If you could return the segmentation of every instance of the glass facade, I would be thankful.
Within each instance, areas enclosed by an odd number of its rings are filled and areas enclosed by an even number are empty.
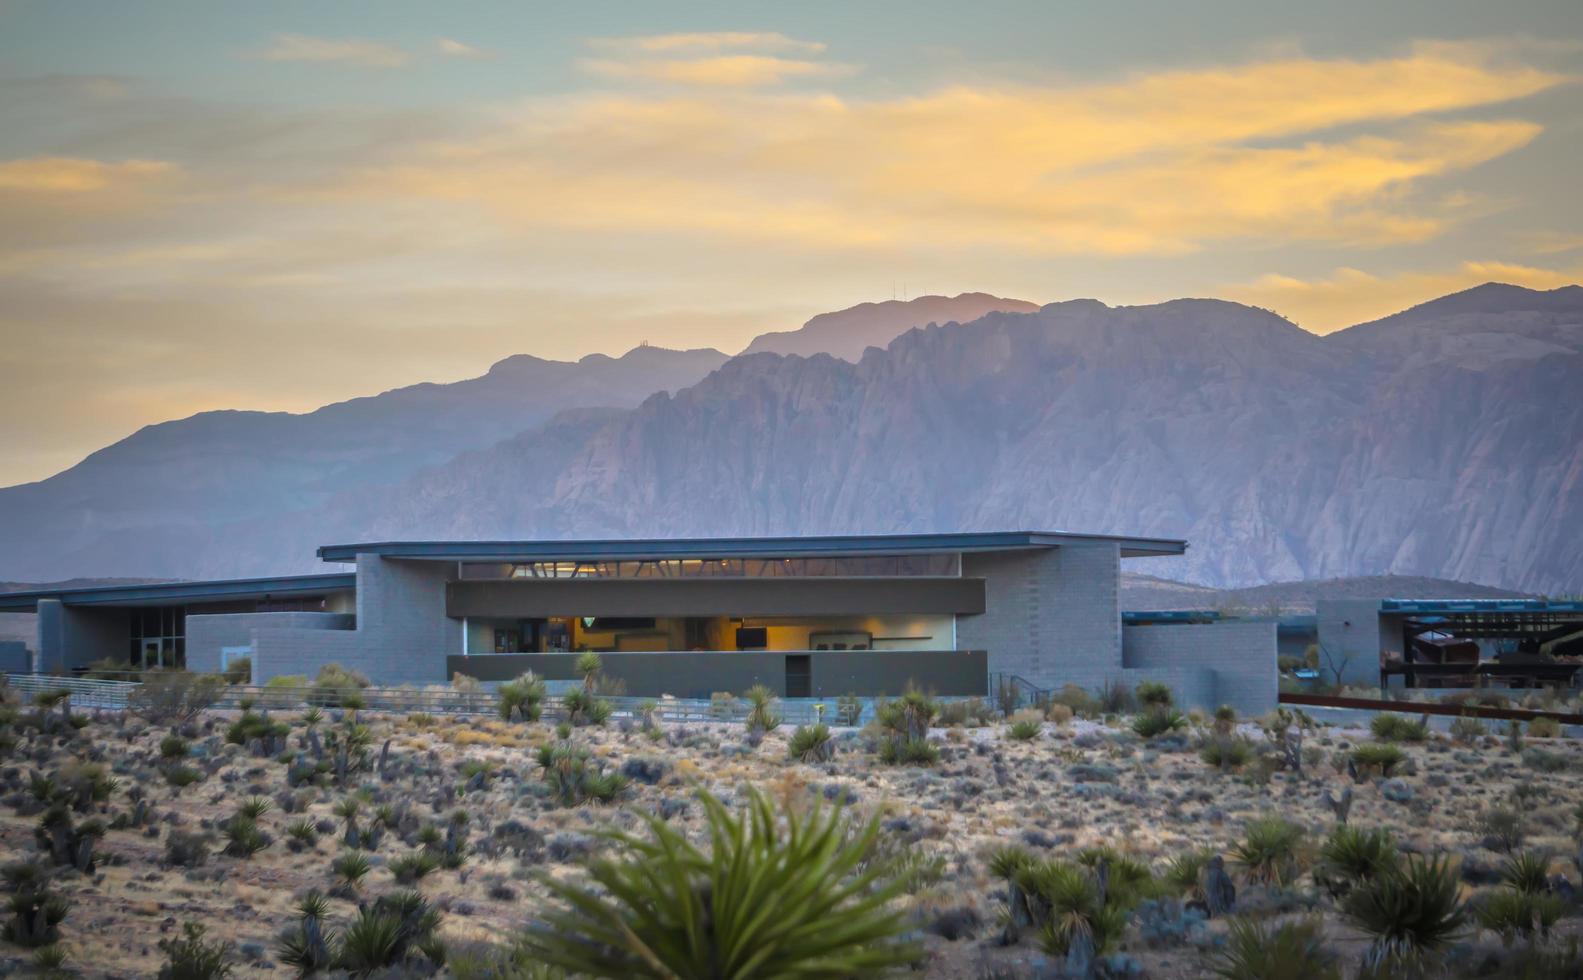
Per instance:
[[[470,580],[513,579],[651,579],[859,577],[954,577],[960,574],[959,554],[880,556],[692,559],[625,560],[621,561],[551,561],[516,563],[462,563],[461,578]]]
[[[130,664],[142,668],[164,667],[177,668],[185,666],[185,607],[181,606],[135,607],[129,610],[130,638]]]

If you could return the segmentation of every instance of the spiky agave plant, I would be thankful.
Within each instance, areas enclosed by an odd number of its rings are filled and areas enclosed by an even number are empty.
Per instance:
[[[1398,858],[1397,846],[1389,832],[1383,829],[1365,830],[1344,825],[1335,829],[1321,848],[1319,862],[1314,871],[1314,880],[1336,898],[1342,898],[1359,884],[1396,869]]]
[[[1242,866],[1247,879],[1252,883],[1265,885],[1284,886],[1297,877],[1299,871],[1300,851],[1304,838],[1303,827],[1274,814],[1268,814],[1246,824],[1244,839],[1231,847],[1233,859]]]
[[[766,797],[754,791],[742,815],[733,815],[718,799],[701,791],[711,842],[707,853],[657,817],[647,816],[648,837],[611,833],[623,853],[591,862],[588,873],[604,895],[546,876],[543,885],[560,901],[523,940],[535,958],[578,975],[602,978],[667,977],[671,978],[869,976],[906,963],[917,951],[900,937],[909,928],[903,916],[888,906],[902,886],[882,861],[865,864],[880,829],[875,821],[848,835],[840,808],[826,809],[817,801],[808,813],[779,813]]]
[[[1363,883],[1349,894],[1342,907],[1345,915],[1353,924],[1374,938],[1364,957],[1365,970],[1378,972],[1392,968],[1398,972],[1414,972],[1433,962],[1463,929],[1470,914],[1461,897],[1457,871],[1443,855],[1432,859],[1409,855],[1396,870]]]
[[[1324,945],[1320,924],[1313,920],[1286,923],[1270,930],[1255,921],[1235,918],[1230,924],[1227,940],[1216,965],[1218,975],[1229,980],[1341,980],[1342,974],[1338,956]]]

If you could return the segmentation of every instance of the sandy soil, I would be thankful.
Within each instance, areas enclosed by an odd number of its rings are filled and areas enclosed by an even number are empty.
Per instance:
[[[1224,773],[1203,763],[1194,747],[1198,733],[1146,744],[1119,723],[1048,724],[1036,741],[1014,741],[1002,726],[936,730],[942,758],[931,768],[882,766],[857,731],[838,731],[839,754],[822,766],[788,762],[785,727],[749,746],[741,724],[662,724],[655,734],[628,722],[578,730],[575,736],[613,766],[647,770],[614,806],[561,808],[548,799],[532,751],[555,734],[549,723],[509,724],[490,719],[416,719],[363,713],[375,732],[374,754],[390,739],[388,766],[355,776],[350,787],[286,787],[285,764],[223,743],[230,716],[204,715],[189,730],[201,782],[176,791],[160,776],[159,740],[170,731],[108,714],[69,737],[23,736],[0,770],[0,850],[8,862],[34,857],[38,810],[27,790],[29,773],[53,770],[74,757],[100,759],[121,782],[109,800],[93,807],[108,819],[129,811],[128,788],[140,786],[152,807],[147,827],[110,830],[99,844],[99,866],[91,876],[60,868],[55,887],[72,902],[63,929],[71,966],[87,976],[153,976],[165,958],[155,944],[193,920],[237,944],[238,975],[291,974],[276,962],[275,942],[301,892],[335,885],[330,863],[343,849],[333,804],[360,787],[372,807],[385,802],[405,814],[406,834],[387,833],[362,890],[370,896],[395,887],[386,863],[414,850],[416,826],[466,811],[473,853],[461,869],[436,871],[420,887],[445,913],[440,935],[453,944],[506,941],[532,919],[540,903],[534,873],[576,874],[578,858],[604,845],[594,834],[601,827],[636,828],[638,813],[666,813],[674,824],[697,828],[702,811],[692,796],[700,786],[728,800],[750,785],[786,802],[845,795],[856,816],[880,818],[885,848],[938,861],[907,899],[929,954],[920,974],[929,977],[1036,976],[1052,966],[1030,938],[1010,948],[998,942],[1004,890],[986,871],[985,854],[993,845],[1015,842],[1044,857],[1104,844],[1162,868],[1168,858],[1196,848],[1229,849],[1249,819],[1273,811],[1305,825],[1315,845],[1335,822],[1325,797],[1354,787],[1353,825],[1390,827],[1405,851],[1446,851],[1463,863],[1470,893],[1504,858],[1487,849],[1478,821],[1485,808],[1519,802],[1530,845],[1557,854],[1551,869],[1577,883],[1577,809],[1583,802],[1583,753],[1576,741],[1534,739],[1527,743],[1566,757],[1565,772],[1537,772],[1494,737],[1466,746],[1435,734],[1427,744],[1405,746],[1411,765],[1395,781],[1353,780],[1345,770],[1346,751],[1368,733],[1324,728],[1308,737],[1305,773]],[[1122,949],[1143,975],[1164,978],[1211,977],[1213,948],[1226,925],[1216,918],[1192,936],[1153,948],[1135,925]],[[1276,917],[1314,908],[1334,943],[1353,961],[1362,947],[1305,875],[1290,892],[1272,893],[1242,884],[1242,913]],[[253,794],[277,801],[258,823],[275,841],[249,860],[224,856],[216,828]],[[215,833],[215,852],[197,869],[166,865],[166,839],[177,830]],[[325,831],[312,848],[291,850],[285,827],[304,815]],[[27,952],[0,943],[0,969],[27,963]],[[470,779],[462,767],[478,760],[491,764],[489,776]],[[336,897],[335,918],[355,913],[351,897]],[[290,752],[306,746],[300,721],[294,721]],[[1469,935],[1482,951],[1496,945],[1490,936]]]

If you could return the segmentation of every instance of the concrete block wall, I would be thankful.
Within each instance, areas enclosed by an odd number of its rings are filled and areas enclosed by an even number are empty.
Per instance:
[[[1277,705],[1279,679],[1275,621],[1235,620],[1203,624],[1155,624],[1123,627],[1122,658],[1130,684],[1140,679],[1156,679],[1172,685],[1181,705],[1211,710],[1221,704],[1229,704],[1243,715],[1259,715],[1273,709]],[[1214,682],[1207,690],[1197,679],[1181,690],[1172,681],[1173,671],[1205,670],[1211,673]]]
[[[334,662],[359,671],[380,684],[446,683],[446,656],[461,651],[461,623],[446,616],[446,582],[454,576],[454,563],[394,560],[366,554],[358,556],[355,630],[274,627],[254,628],[254,679],[258,684],[278,675],[301,674],[312,678],[325,663]]]
[[[1374,687],[1379,684],[1379,667],[1382,642],[1380,599],[1347,599],[1343,600],[1319,600],[1316,605],[1322,679],[1329,684],[1336,680],[1335,671],[1339,670],[1342,684]]]
[[[128,658],[130,653],[130,624],[128,611],[124,609],[102,609],[68,606],[57,599],[43,599],[38,602],[37,625],[38,632],[37,649],[40,670],[46,672],[63,671],[82,666],[107,657]]]
[[[31,672],[32,655],[26,644],[18,640],[2,640],[0,644],[0,672],[13,673],[26,673]]]
[[[222,647],[254,646],[254,632],[258,629],[280,628],[310,630],[352,630],[356,618],[351,614],[312,612],[266,612],[260,613],[212,614],[188,615],[185,620],[186,658],[188,669],[201,672],[220,671]]]
[[[1171,689],[1177,704],[1184,709],[1198,708],[1208,711],[1223,703],[1219,698],[1219,683],[1216,670],[1202,667],[1180,666],[1176,667],[1125,668],[1120,671],[1118,679],[1134,690],[1142,681],[1156,681],[1167,684]]]
[[[963,556],[963,576],[985,579],[985,614],[957,617],[957,646],[961,649],[989,650],[989,672],[1017,674],[1039,687],[1058,688],[1070,682],[1090,689],[1118,676],[1122,666],[1119,604],[1119,549],[1114,543],[1064,546],[1047,550]]]

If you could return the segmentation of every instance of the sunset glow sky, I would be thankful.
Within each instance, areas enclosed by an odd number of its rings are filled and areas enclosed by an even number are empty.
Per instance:
[[[816,313],[894,296],[979,290],[1041,302],[1091,296],[1116,305],[1206,294],[1270,307],[1321,333],[1491,279],[1547,288],[1583,280],[1583,2],[1540,2],[1246,3],[521,4],[0,1],[0,485],[40,479],[145,424],[213,408],[303,409],[412,382],[470,377],[514,352],[567,359],[649,343],[739,351],[757,332],[791,329]]]

